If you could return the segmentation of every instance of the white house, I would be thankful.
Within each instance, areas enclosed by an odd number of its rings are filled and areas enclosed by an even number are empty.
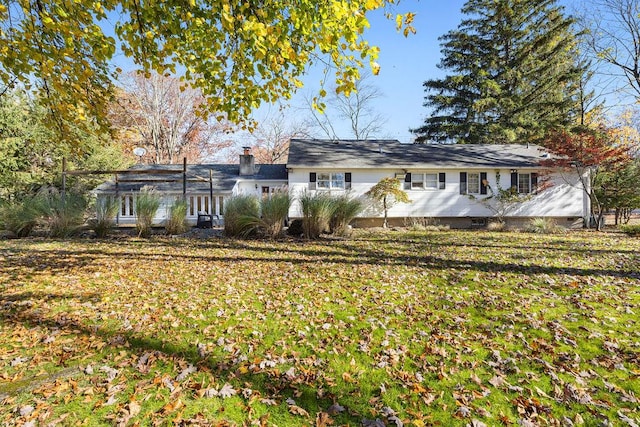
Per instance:
[[[582,226],[584,219],[589,217],[590,208],[589,199],[581,185],[578,175],[572,172],[551,171],[541,166],[540,162],[549,156],[541,147],[533,145],[497,145],[403,144],[395,140],[341,140],[291,139],[287,165],[289,189],[295,197],[305,191],[328,191],[338,194],[348,192],[354,196],[361,196],[384,177],[397,177],[411,200],[409,204],[395,204],[388,213],[390,222],[401,225],[412,218],[428,218],[453,227],[465,228],[485,225],[496,213],[479,201],[488,197],[499,188],[508,189],[512,187],[520,194],[528,194],[524,201],[516,205],[507,215],[507,222],[519,225],[533,217],[553,218],[561,225],[569,227]],[[376,225],[381,223],[382,212],[367,210],[356,222],[356,226]],[[290,218],[302,217],[299,203],[293,205],[290,211]]]
[[[408,194],[412,203],[394,205],[388,213],[391,224],[402,225],[413,219],[432,219],[455,228],[469,228],[483,226],[497,214],[481,202],[499,188],[516,190],[519,194],[528,195],[523,202],[514,206],[505,218],[509,224],[521,225],[532,217],[553,218],[562,226],[579,227],[590,215],[589,200],[576,173],[543,168],[541,161],[549,157],[542,147],[531,145],[483,145],[403,144],[396,140],[343,140],[291,139],[287,164],[256,166],[248,148],[240,157],[239,164],[165,165],[139,165],[115,175],[115,179],[99,186],[95,191],[99,197],[115,196],[120,202],[117,224],[132,225],[136,222],[135,197],[142,187],[151,186],[162,194],[162,203],[155,219],[155,224],[162,225],[169,209],[176,199],[184,197],[188,204],[188,220],[195,225],[200,213],[210,214],[222,224],[226,198],[241,194],[266,195],[286,186],[295,198],[305,192],[326,192],[362,196],[384,177],[395,177]],[[355,222],[355,226],[369,226],[382,224],[383,211],[368,208]],[[294,201],[289,213],[290,219],[302,217],[299,201]]]

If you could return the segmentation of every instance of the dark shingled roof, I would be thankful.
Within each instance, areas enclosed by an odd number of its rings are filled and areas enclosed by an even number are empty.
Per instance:
[[[417,168],[489,168],[506,168],[539,167],[546,154],[542,147],[534,145],[509,144],[505,145],[491,144],[403,144],[396,140],[343,140],[291,139],[287,167],[324,168],[396,168],[400,169]]]
[[[239,176],[239,164],[201,164],[197,165],[187,165],[187,192],[209,192],[209,170],[213,171],[212,176],[213,186],[215,193],[230,193],[238,180],[243,179],[250,179],[263,181],[268,180],[287,180],[287,172],[285,164],[263,165],[255,165],[255,175],[245,176]],[[182,165],[136,165],[129,169],[132,173],[118,174],[118,192],[136,192],[146,185],[152,186],[160,192],[182,193]],[[115,192],[115,182],[111,180],[102,184],[94,190],[99,193]],[[175,171],[175,173],[159,173],[135,174],[139,170],[150,170]]]

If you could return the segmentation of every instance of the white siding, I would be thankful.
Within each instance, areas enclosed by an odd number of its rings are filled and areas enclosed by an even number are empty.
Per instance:
[[[408,217],[493,217],[493,212],[478,201],[468,196],[460,194],[460,172],[486,172],[489,185],[496,190],[496,171],[489,169],[415,169],[407,172],[420,173],[446,173],[445,189],[406,190],[412,202],[408,204],[397,204],[389,210],[389,217],[403,218]],[[541,183],[548,178],[549,188],[533,196],[514,210],[510,215],[516,217],[535,217],[539,216],[560,217],[583,217],[584,200],[585,196],[576,174],[570,173],[561,173],[539,178]],[[398,169],[377,170],[373,169],[360,169],[356,170],[330,170],[336,172],[351,172],[352,180],[350,194],[361,196],[384,177],[391,177],[405,172]],[[318,172],[323,170],[307,168],[289,171],[289,185],[293,195],[298,196],[309,189],[309,172]],[[500,170],[500,186],[505,189],[510,188],[510,170]],[[290,211],[290,218],[301,217],[299,202],[295,202]],[[360,216],[367,217],[381,217],[383,212],[370,209]],[[539,172],[533,169],[520,169],[520,173]],[[490,192],[486,195],[474,195],[478,199],[488,197]],[[332,190],[332,194],[339,194],[345,192]]]
[[[283,189],[287,188],[287,181],[283,180],[242,180],[237,183],[236,188],[234,195],[252,195],[256,196],[261,197],[263,189],[263,187],[269,187],[269,192],[272,193],[277,189]]]

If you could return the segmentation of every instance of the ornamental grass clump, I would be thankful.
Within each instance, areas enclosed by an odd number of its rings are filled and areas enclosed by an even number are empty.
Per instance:
[[[305,238],[310,239],[317,239],[323,233],[329,231],[330,221],[335,210],[336,203],[334,199],[330,194],[318,191],[315,195],[305,191],[300,197],[300,202],[302,207],[303,221],[303,230]]]
[[[285,219],[287,218],[292,199],[289,193],[284,191],[274,193],[268,198],[263,198],[260,204],[260,216],[257,225],[258,229],[268,237],[273,239],[278,237],[282,234]]]
[[[188,206],[186,200],[179,199],[181,200],[176,200],[169,210],[169,214],[167,219],[165,223],[165,229],[168,235],[175,235],[182,234],[189,230],[189,225],[186,218]]]
[[[526,229],[526,231],[534,233],[543,234],[553,234],[562,232],[564,229],[556,223],[553,219],[541,217],[538,217],[531,219]]]
[[[115,218],[118,212],[119,206],[118,200],[114,197],[108,197],[98,198],[96,202],[96,217],[89,220],[88,225],[95,233],[98,238],[105,238],[115,226]]]
[[[136,228],[139,237],[148,237],[151,235],[153,219],[160,205],[160,198],[156,191],[152,187],[144,186],[136,197],[135,202],[135,209],[137,218],[136,223]]]
[[[345,194],[334,198],[334,207],[330,222],[330,229],[332,234],[343,236],[349,233],[349,225],[352,220],[364,210],[365,206],[364,201],[360,198],[353,197]]]
[[[82,226],[84,221],[84,215],[87,203],[83,195],[74,193],[68,193],[63,194],[54,189],[48,189],[41,192],[42,204],[44,211],[44,224],[48,229],[48,233],[50,237],[62,238],[71,236],[77,233]]]
[[[291,204],[291,197],[287,192],[275,193],[268,198],[263,198],[258,202],[258,198],[251,196],[258,204],[258,212],[253,205],[243,213],[241,211],[234,221],[234,228],[238,229],[234,235],[227,234],[236,237],[248,237],[254,235],[264,236],[273,239],[278,238],[282,233],[284,226],[284,222],[288,214],[289,208]],[[225,225],[227,218],[225,215]]]
[[[21,200],[6,202],[0,205],[0,229],[8,231],[17,237],[25,237],[29,236],[43,216],[45,210],[43,200],[40,196],[30,196]]]
[[[237,195],[227,200],[225,205],[224,214],[224,232],[227,237],[247,237],[257,230],[253,220],[260,217],[260,204],[258,198],[252,195]]]

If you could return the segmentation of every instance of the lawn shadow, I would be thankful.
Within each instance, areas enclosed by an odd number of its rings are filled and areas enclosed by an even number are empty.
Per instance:
[[[138,363],[149,356],[160,355],[173,360],[177,369],[180,364],[196,366],[201,373],[211,373],[212,382],[224,383],[234,381],[251,390],[252,395],[272,399],[286,408],[286,399],[295,396],[299,405],[303,405],[309,413],[325,411],[341,397],[333,393],[321,377],[313,378],[306,377],[304,382],[291,379],[277,369],[252,372],[240,370],[240,365],[231,359],[232,354],[226,358],[201,353],[197,346],[193,343],[163,340],[147,334],[121,330],[110,330],[94,325],[89,325],[78,319],[60,312],[55,318],[47,316],[53,313],[38,309],[32,311],[24,308],[34,306],[30,303],[34,301],[75,300],[79,303],[92,303],[102,298],[99,294],[85,294],[21,292],[8,294],[4,291],[0,296],[0,320],[6,325],[19,325],[25,327],[37,326],[46,329],[52,334],[64,336],[69,335],[89,337],[96,337],[106,343],[112,355],[122,355],[122,351],[126,351],[137,357]],[[0,403],[7,398],[32,391],[63,378],[89,375],[84,370],[86,366],[75,363],[61,362],[55,371],[43,375],[42,370],[30,377],[23,378],[15,384],[0,381]],[[362,418],[355,412],[344,413],[333,418],[347,424],[358,425]],[[174,387],[188,388],[185,384],[186,379],[178,380],[179,372],[175,372],[171,378]],[[141,371],[134,374],[143,376],[145,372]],[[153,376],[154,370],[148,371]]]
[[[542,255],[547,248],[524,247],[532,252],[526,263],[520,263],[509,260],[507,256],[488,259],[450,259],[438,248],[444,246],[456,246],[469,249],[471,254],[478,253],[487,248],[513,249],[513,246],[500,245],[488,246],[468,245],[458,242],[416,241],[390,242],[393,252],[381,248],[383,244],[364,246],[357,240],[303,242],[292,244],[274,242],[266,245],[261,241],[246,241],[227,239],[197,243],[181,240],[164,240],[151,243],[160,251],[138,250],[135,246],[120,242],[109,253],[99,250],[42,250],[36,253],[15,251],[0,260],[0,269],[8,272],[15,271],[37,275],[43,271],[55,274],[61,274],[80,267],[89,272],[98,271],[102,263],[117,257],[139,261],[173,261],[180,259],[205,263],[234,263],[251,262],[305,264],[323,263],[352,265],[359,264],[388,266],[401,265],[437,270],[447,270],[514,273],[530,275],[535,274],[585,276],[604,276],[616,278],[640,279],[640,257],[633,257],[624,265],[620,263],[611,268],[562,266],[550,265]],[[175,251],[176,247],[188,251]],[[521,254],[514,259],[524,259]],[[36,254],[38,262],[34,264]]]

